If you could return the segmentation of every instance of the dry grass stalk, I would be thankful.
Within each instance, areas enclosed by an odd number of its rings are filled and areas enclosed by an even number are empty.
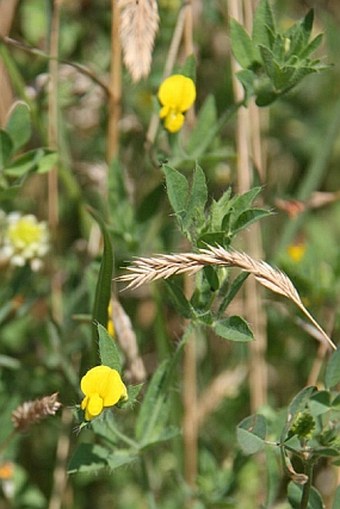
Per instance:
[[[159,24],[158,6],[156,0],[118,0],[118,6],[120,10],[121,18],[120,34],[125,65],[129,71],[134,82],[138,81],[149,74],[152,60],[152,52],[155,38]]]
[[[12,412],[12,420],[14,428],[18,431],[23,432],[27,430],[31,425],[36,423],[50,415],[54,415],[61,406],[61,404],[58,400],[58,392],[33,401],[26,401],[18,407]]]
[[[112,310],[112,318],[119,343],[126,356],[128,365],[127,376],[135,382],[139,383],[145,381],[146,377],[146,370],[142,359],[139,354],[137,339],[129,317],[115,296],[113,296],[111,300]]]
[[[286,297],[295,303],[321,334],[323,338],[332,348],[336,349],[335,345],[318,323],[304,306],[296,289],[286,274],[279,270],[274,268],[267,263],[261,260],[256,260],[245,253],[233,250],[228,251],[220,246],[214,247],[208,245],[206,249],[200,249],[198,253],[166,254],[148,258],[140,258],[136,259],[133,265],[126,269],[130,272],[118,278],[121,282],[128,282],[127,288],[136,288],[145,283],[160,279],[166,279],[174,275],[186,273],[194,274],[204,267],[209,265],[229,267],[237,267],[244,271],[251,273],[260,284],[274,292]]]

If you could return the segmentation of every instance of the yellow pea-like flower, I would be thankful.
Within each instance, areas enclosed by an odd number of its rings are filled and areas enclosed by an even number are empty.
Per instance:
[[[126,386],[124,384],[118,371],[107,366],[101,365],[92,368],[82,377],[80,386],[82,391],[85,396],[81,403],[81,407],[85,412],[85,420],[91,420],[99,415],[105,407],[109,407],[115,405],[121,400],[126,400],[128,397]]]
[[[184,122],[184,114],[194,103],[196,96],[196,88],[192,79],[180,74],[175,74],[165,79],[160,86],[158,93],[158,98],[162,106],[159,114],[160,118],[164,120],[164,126],[169,132],[173,133],[180,130]]]

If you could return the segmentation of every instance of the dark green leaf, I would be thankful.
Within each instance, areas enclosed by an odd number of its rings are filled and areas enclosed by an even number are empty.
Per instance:
[[[221,316],[227,308],[230,303],[234,298],[240,289],[243,285],[249,274],[248,272],[241,272],[234,280],[228,289],[227,293],[225,295],[222,300],[218,310],[218,317],[222,317]]]
[[[249,35],[246,31],[242,25],[235,20],[231,18],[230,25],[230,31],[232,51],[236,59],[243,68],[246,69],[252,65],[256,59],[256,52],[255,54],[253,43]]]
[[[216,231],[214,232],[210,232],[202,234],[197,241],[197,246],[200,248],[206,248],[207,244],[211,246],[218,245],[225,247],[225,243],[227,238],[226,232],[224,231]]]
[[[9,119],[6,125],[6,131],[10,136],[13,142],[13,150],[15,151],[25,145],[29,140],[31,136],[31,118],[29,106],[25,103],[21,101],[18,101],[12,106]]]
[[[264,446],[264,442],[266,435],[266,420],[264,416],[259,414],[250,416],[244,419],[238,424],[237,429],[237,439],[240,446],[242,450],[245,454],[253,454],[261,450]]]
[[[192,317],[193,311],[189,302],[184,295],[183,291],[179,285],[176,280],[170,279],[165,280],[165,281],[169,294],[174,305],[178,311],[183,317],[188,319]]]
[[[113,253],[111,240],[104,222],[100,215],[93,209],[88,207],[88,210],[99,226],[103,236],[104,246],[102,259],[101,263],[96,287],[95,298],[92,317],[93,323],[98,323],[106,327],[108,320],[108,308],[111,295],[111,291],[113,268]],[[94,338],[97,338],[97,327],[93,324],[93,334]]]
[[[204,213],[205,207],[208,197],[208,192],[205,175],[203,171],[200,166],[196,165],[194,172],[192,186],[190,192],[190,194],[186,208],[186,212],[185,216],[183,220],[183,227],[188,230],[193,223],[197,227],[201,226],[205,219]]]
[[[300,55],[299,54],[300,59],[308,58],[320,45],[322,41],[323,35],[324,34],[318,34],[303,50]]]
[[[70,474],[78,472],[83,472],[94,473],[99,470],[107,466],[107,462],[109,457],[112,453],[107,449],[101,446],[96,444],[86,443],[80,443],[76,450],[71,458],[68,468],[68,473]]]
[[[204,267],[203,272],[206,278],[210,288],[210,290],[214,292],[214,291],[218,290],[219,286],[219,279],[215,268],[211,266],[208,266]]]
[[[163,165],[162,168],[165,174],[166,180],[167,192],[170,203],[176,215],[183,219],[186,213],[186,207],[189,195],[189,187],[187,179],[179,172],[176,169],[166,165]]]
[[[259,45],[261,44],[269,48],[271,47],[272,40],[270,36],[270,32],[274,34],[276,33],[276,31],[273,13],[270,4],[267,0],[260,0],[260,1],[255,11],[252,32],[252,37],[254,45]]]
[[[10,177],[22,178],[26,174],[37,169],[38,162],[44,154],[43,149],[39,148],[31,151],[26,152],[24,155],[20,156],[10,163],[4,170],[4,174]]]
[[[256,208],[252,208],[254,209],[249,209],[240,214],[240,215],[232,226],[233,230],[233,234],[247,227],[253,223],[259,220],[272,214],[272,212],[268,210],[264,209]]]
[[[217,321],[213,324],[213,328],[216,334],[227,340],[239,342],[248,342],[253,340],[253,334],[248,324],[242,317],[238,316],[231,316],[231,317],[223,319]]]
[[[3,169],[8,161],[12,154],[13,148],[13,143],[8,133],[5,131],[1,129],[0,132],[0,169]]]
[[[208,145],[206,140],[209,140],[208,134],[215,125],[217,121],[217,111],[214,96],[208,95],[200,109],[197,119],[197,121],[192,131],[186,147],[186,150],[189,156],[196,159],[202,156],[209,147],[211,140]]]
[[[327,457],[332,458],[340,456],[340,450],[336,448],[328,447],[315,447],[317,448],[313,448],[313,456],[318,457]]]
[[[330,394],[328,391],[324,390],[323,391],[319,391],[312,395],[310,399],[309,400],[309,406],[311,414],[315,417],[316,417],[325,413],[329,411],[331,407]]]
[[[340,381],[340,349],[339,349],[332,353],[332,354],[329,360],[328,361],[326,368],[325,377],[325,384],[327,388],[331,388],[338,384]]]
[[[164,187],[163,183],[158,185],[153,189],[147,195],[143,200],[141,204],[138,208],[136,215],[138,222],[142,223],[152,218],[156,213],[160,205],[164,199]]]
[[[252,203],[261,191],[263,187],[257,186],[242,194],[234,197],[231,202],[233,219],[233,224],[241,214],[248,209],[249,209]]]
[[[121,356],[119,351],[117,347],[116,341],[111,337],[104,326],[99,323],[98,322],[97,326],[99,341],[99,352],[101,363],[102,364],[116,370],[121,374]]]

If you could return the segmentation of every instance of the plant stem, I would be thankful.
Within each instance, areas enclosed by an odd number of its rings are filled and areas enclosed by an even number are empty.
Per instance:
[[[301,500],[300,509],[307,509],[308,507],[309,498],[312,485],[313,467],[313,463],[314,462],[310,461],[306,463],[305,473],[308,478],[307,482],[305,483],[303,487],[303,491]]]

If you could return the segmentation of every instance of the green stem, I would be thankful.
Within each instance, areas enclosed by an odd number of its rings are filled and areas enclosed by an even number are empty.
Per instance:
[[[155,498],[153,486],[150,469],[150,464],[147,458],[145,452],[144,454],[141,458],[142,472],[143,477],[144,485],[146,488],[146,493],[147,505],[148,509],[157,509],[157,506]]]
[[[301,500],[300,509],[307,509],[312,485],[313,467],[313,462],[309,460],[306,464],[305,473],[307,475],[308,479],[306,483],[304,484],[302,496]]]
[[[124,434],[115,426],[111,420],[107,420],[108,424],[111,431],[123,442],[134,449],[138,450],[139,448],[139,444]]]

